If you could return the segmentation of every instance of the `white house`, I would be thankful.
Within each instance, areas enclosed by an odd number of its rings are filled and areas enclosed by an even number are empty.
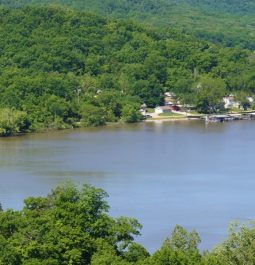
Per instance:
[[[253,97],[249,96],[246,97],[246,99],[250,102],[248,103],[253,103],[254,101]]]
[[[240,102],[235,101],[234,95],[230,94],[229,96],[223,97],[224,107],[225,109],[236,108],[240,108]]]
[[[140,107],[140,109],[142,109],[146,110],[147,106],[144,102]]]
[[[141,115],[146,116],[146,109],[141,109],[139,110],[141,114]]]
[[[171,106],[159,106],[155,108],[155,113],[157,114],[168,113],[172,112],[171,108],[169,107]]]
[[[170,105],[174,104],[174,99],[176,95],[174,93],[170,92],[166,92],[164,95],[165,106],[166,105]]]

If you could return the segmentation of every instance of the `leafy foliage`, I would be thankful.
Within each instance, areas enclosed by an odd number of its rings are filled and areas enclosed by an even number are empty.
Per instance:
[[[173,27],[204,39],[223,44],[227,46],[233,46],[240,45],[243,47],[253,49],[255,48],[254,22],[253,18],[255,13],[255,5],[253,0],[245,0],[241,1],[235,0],[159,0],[155,1],[151,0],[144,0],[140,1],[134,0],[109,0],[105,1],[95,0],[77,0],[73,1],[65,0],[1,0],[2,5],[12,7],[20,7],[26,5],[38,5],[43,6],[51,4],[65,6],[77,10],[97,12],[97,13],[108,16],[112,18],[130,18],[152,25],[162,27]]]
[[[114,122],[121,120],[128,122],[135,122],[142,118],[138,111],[143,102],[149,107],[154,107],[163,103],[163,93],[167,91],[175,92],[179,100],[183,103],[191,102],[199,110],[205,112],[212,112],[217,108],[223,94],[233,92],[241,94],[243,99],[255,92],[255,62],[253,52],[242,48],[227,48],[197,39],[172,29],[164,30],[152,30],[129,21],[109,20],[92,14],[76,12],[55,7],[42,8],[36,7],[27,7],[19,9],[12,9],[4,8],[0,9],[0,59],[1,63],[0,80],[0,109],[12,109],[14,125],[16,124],[15,117],[19,113],[26,116],[22,123],[2,135],[7,135],[19,132],[40,130],[44,128],[68,128],[78,126],[102,125],[108,122]],[[196,89],[199,81],[203,83],[203,89]]]
[[[151,255],[147,251],[144,247],[134,242],[134,237],[140,234],[141,226],[136,219],[123,217],[113,218],[108,215],[109,206],[106,201],[107,193],[100,189],[87,185],[78,188],[72,183],[68,182],[57,187],[45,197],[32,197],[25,199],[23,209],[16,211],[9,209],[0,211],[0,265],[35,265],[44,264],[57,265],[61,264],[88,265],[179,265],[225,265],[254,264],[255,227],[253,222],[246,224],[231,224],[229,232],[229,236],[226,240],[211,251],[207,251],[201,254],[198,248],[200,241],[199,234],[195,231],[189,232],[179,225],[175,227],[170,237],[165,240],[161,248]]]
[[[128,247],[133,240],[134,235],[138,235],[141,227],[139,223],[135,220],[122,217],[118,219],[111,218],[107,213],[109,208],[105,200],[107,194],[102,190],[86,185],[79,190],[72,184],[68,184],[60,186],[53,190],[47,197],[26,198],[24,207],[21,211],[17,212],[10,210],[0,213],[0,264],[89,264],[92,257],[98,250],[102,251],[102,246],[110,248],[113,254],[120,254],[124,251],[121,246]]]
[[[5,109],[0,109],[0,136],[8,136],[14,134],[25,132],[28,128],[29,126],[29,122],[27,118],[27,114],[24,112],[19,111],[7,108],[3,108]]]
[[[196,94],[195,100],[194,102],[197,107],[198,111],[202,112],[203,113],[213,113],[217,111],[217,108],[220,109],[222,104],[222,97],[224,96],[226,92],[225,90],[225,86],[224,82],[220,79],[215,79],[208,77],[205,76],[200,78],[193,89],[195,94]]]

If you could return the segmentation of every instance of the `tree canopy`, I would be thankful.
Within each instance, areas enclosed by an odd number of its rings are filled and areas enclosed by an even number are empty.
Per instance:
[[[255,13],[255,5],[253,0],[245,0],[241,1],[235,0],[144,0],[109,0],[105,1],[97,0],[74,0],[76,1],[62,0],[1,0],[0,3],[4,6],[12,7],[16,8],[28,5],[39,6],[46,6],[51,5],[62,6],[81,11],[95,12],[99,14],[113,18],[130,18],[134,20],[158,27],[173,27],[177,29],[196,36],[200,38],[233,47],[237,45],[247,48],[254,49],[255,47],[254,22],[253,18]]]
[[[30,197],[25,199],[23,208],[17,212],[11,209],[0,210],[0,265],[37,265],[41,264],[50,265],[70,264],[77,265],[174,265],[229,265],[254,264],[254,246],[255,241],[254,234],[255,228],[254,223],[244,224],[231,224],[229,232],[229,237],[223,242],[210,251],[200,252],[198,246],[200,239],[196,231],[189,232],[179,225],[176,226],[170,236],[163,242],[162,247],[153,254],[149,254],[147,250],[139,244],[134,242],[135,237],[140,234],[141,226],[136,219],[124,217],[114,218],[109,215],[109,206],[106,200],[108,195],[105,191],[86,184],[78,188],[70,181],[55,188],[45,197]]]
[[[255,90],[255,62],[253,52],[242,48],[228,48],[205,41],[200,40],[172,29],[164,30],[157,30],[128,21],[107,19],[90,13],[83,13],[67,10],[57,7],[26,7],[16,9],[4,8],[0,9],[0,58],[1,62],[0,81],[0,112],[13,114],[11,129],[5,135],[19,132],[40,130],[44,128],[65,128],[78,126],[99,125],[120,120],[132,122],[142,119],[139,111],[140,105],[144,103],[149,107],[154,107],[163,103],[163,93],[167,91],[173,91],[180,100],[184,99],[194,103],[199,111],[210,111],[220,100],[223,93],[241,92],[251,96]],[[196,93],[202,97],[195,98],[194,89],[199,80],[204,80],[204,89],[209,86],[216,91],[209,99],[213,102],[208,103],[201,93]],[[1,131],[5,130],[5,125],[1,125]],[[3,119],[2,124],[7,124]],[[16,119],[18,114],[20,118]]]

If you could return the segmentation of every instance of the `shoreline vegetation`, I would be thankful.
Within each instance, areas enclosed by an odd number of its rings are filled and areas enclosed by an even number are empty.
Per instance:
[[[232,93],[245,109],[255,107],[246,99],[254,96],[254,80],[255,64],[254,51],[240,47],[228,47],[189,35],[172,27],[164,30],[150,27],[128,20],[119,20],[103,17],[97,14],[78,12],[59,7],[39,7],[35,6],[10,8],[10,7],[0,7],[0,46],[1,50],[0,57],[1,64],[0,81],[0,136],[9,136],[19,133],[33,132],[51,129],[62,129],[78,127],[102,126],[110,122],[136,122],[143,119],[139,108],[144,104],[150,109],[164,105],[164,94],[169,91],[176,95],[175,101],[184,106],[193,106],[196,112],[209,114],[218,113],[222,108],[222,98]],[[172,117],[169,120],[182,118]]]
[[[124,217],[114,218],[109,215],[109,206],[106,200],[108,196],[104,190],[86,184],[78,188],[71,181],[55,187],[46,197],[29,197],[25,199],[23,209],[15,211],[11,209],[4,210],[0,205],[0,264],[9,265],[69,264],[78,265],[168,265],[172,264],[199,265],[227,265],[254,264],[254,246],[255,222],[239,223],[235,222],[230,225],[227,239],[212,249],[201,252],[199,248],[200,238],[196,231],[187,231],[181,225],[176,225],[169,237],[165,239],[160,248],[151,254],[141,245],[135,242],[135,237],[141,235],[142,226],[136,219]]]
[[[107,126],[105,127],[115,126],[133,123],[134,124],[142,122],[155,122],[186,121],[190,121],[190,122],[194,121],[217,122],[231,121],[238,120],[251,120],[255,119],[255,116],[246,116],[250,114],[255,114],[255,110],[247,110],[249,111],[230,112],[218,113],[207,115],[209,114],[191,114],[193,113],[180,114],[177,112],[169,114],[158,115],[155,117],[146,118],[131,122],[117,121],[119,122],[107,122],[103,124],[96,126],[88,126],[82,127],[80,123],[73,127],[72,126],[68,127],[56,128],[41,128],[40,130],[29,132],[18,132],[18,129],[12,133],[5,133],[1,135],[1,127],[0,130],[0,137],[20,136],[25,135],[31,133],[45,133],[53,131],[66,130],[80,129],[102,127]],[[152,113],[147,113],[150,114]]]

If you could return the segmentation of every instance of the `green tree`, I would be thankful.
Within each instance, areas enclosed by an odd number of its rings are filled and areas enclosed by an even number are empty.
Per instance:
[[[174,249],[180,250],[184,252],[194,251],[198,253],[199,253],[198,246],[199,243],[201,242],[198,233],[195,231],[189,232],[179,225],[176,225],[171,235],[171,237],[166,239],[163,245],[168,246]]]
[[[206,76],[202,76],[204,77],[200,77],[199,81],[195,84],[193,89],[194,91],[192,99],[196,106],[196,107],[200,112],[205,113],[212,113],[217,111],[217,109],[221,108],[223,95],[224,96],[226,93],[226,86],[223,80],[217,78],[213,78]]]
[[[52,123],[48,125],[55,127],[53,128],[63,128],[67,127],[67,122],[68,115],[70,112],[70,105],[67,101],[62,98],[58,97],[54,95],[50,95],[52,96],[48,96],[45,103],[46,107],[52,118]]]
[[[254,264],[255,242],[255,227],[254,222],[244,224],[238,223],[232,223],[229,228],[229,235],[228,239],[218,246],[217,246],[213,252],[214,256],[220,260],[219,264],[223,264],[223,265],[227,264],[231,265],[244,264],[250,265]]]
[[[156,251],[151,257],[148,264],[161,265],[169,265],[173,264],[180,265],[178,264],[196,265],[201,264],[201,256],[198,249],[198,243],[200,243],[200,239],[198,233],[194,231],[190,232],[186,231],[182,226],[177,225],[172,232],[171,237],[166,239],[163,244],[160,250]]]
[[[135,263],[137,262],[144,261],[150,256],[147,250],[142,246],[137,243],[131,243],[128,248],[128,252],[127,250],[124,254],[124,257],[127,261]]]
[[[141,115],[139,111],[138,111],[136,106],[129,104],[127,105],[125,105],[122,110],[122,114],[121,116],[123,121],[130,123],[136,122],[142,119]]]
[[[84,126],[101,126],[106,124],[105,113],[105,109],[95,106],[91,104],[84,104],[81,108],[81,124]]]
[[[14,109],[4,108],[5,109],[0,109],[0,136],[9,136],[14,134],[21,133],[28,131],[29,127],[29,123],[26,112],[19,111]]]
[[[106,192],[88,185],[85,185],[79,189],[75,187],[72,183],[67,183],[57,187],[46,197],[30,197],[25,200],[23,210],[16,212],[9,210],[0,212],[0,263],[14,265],[23,264],[27,265],[36,264],[71,264],[75,265],[88,264],[99,256],[102,251],[102,246],[107,249],[107,252],[112,254],[117,261],[122,259],[122,252],[134,241],[134,236],[139,234],[139,230],[141,226],[135,219],[123,218],[113,218],[108,215],[109,206],[105,200],[107,196]]]

